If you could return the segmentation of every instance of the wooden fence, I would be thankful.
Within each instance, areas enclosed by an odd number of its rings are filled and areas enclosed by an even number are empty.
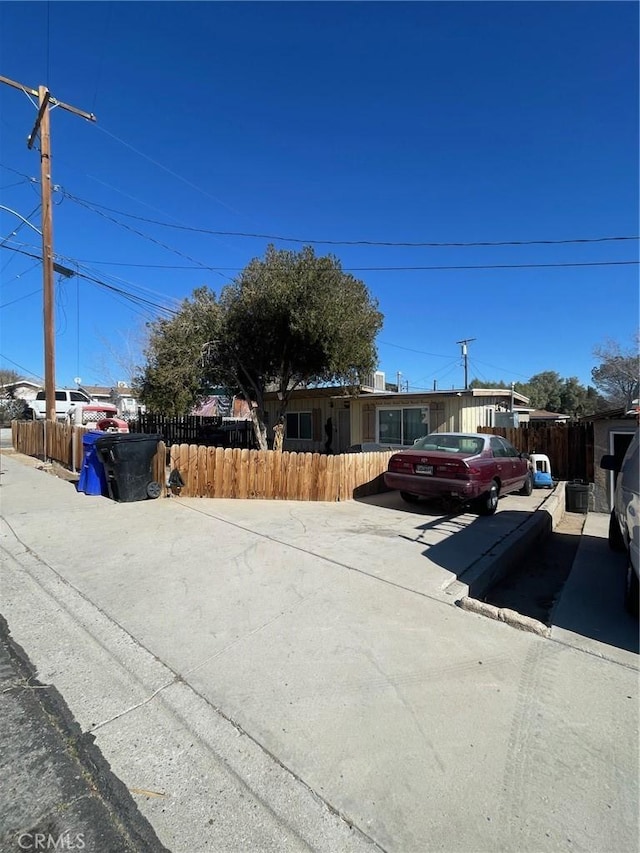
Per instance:
[[[260,451],[248,449],[175,445],[170,450],[170,467],[178,470],[185,484],[181,491],[182,496],[199,497],[315,501],[342,501],[384,491],[383,475],[392,452],[360,453],[333,455],[288,452]]]
[[[193,444],[205,446],[237,447],[250,449],[255,447],[252,422],[248,421],[229,419],[217,416],[213,417],[192,416],[170,417],[154,414],[145,414],[129,422],[130,432],[153,434],[160,434],[168,447],[178,444]]]
[[[185,484],[181,491],[182,496],[197,497],[316,501],[341,501],[385,491],[383,476],[392,452],[360,453],[329,455],[307,453],[260,451],[243,448],[212,447],[181,443],[172,445],[170,451],[170,468],[178,470]],[[589,423],[546,427],[482,428],[478,432],[502,435],[520,451],[544,453],[550,457],[553,475],[556,479],[593,481],[594,467],[593,425]],[[18,452],[44,459],[46,430],[46,458],[55,460],[67,467],[72,467],[73,433],[77,429],[75,468],[80,471],[83,455],[82,435],[87,429],[58,423],[40,421],[12,421],[13,446]],[[160,441],[153,463],[153,478],[164,487],[167,482],[167,453],[165,443]]]
[[[68,468],[80,471],[83,461],[84,451],[82,437],[89,429],[64,423],[44,421],[12,421],[12,446],[18,452],[44,460],[53,460]],[[158,449],[152,462],[153,479],[161,484],[164,497],[167,478],[166,461],[166,445],[159,441]],[[76,437],[74,450],[74,432]]]
[[[12,443],[15,450],[29,456],[56,461],[66,467],[78,469],[82,466],[83,453],[82,436],[89,429],[84,427],[76,427],[71,424],[39,420],[37,421],[12,421]],[[75,460],[73,434],[77,435],[75,446]]]
[[[520,451],[531,453],[539,453],[547,455],[550,459],[553,478],[564,480],[581,480],[592,483],[594,479],[594,438],[593,423],[559,425],[509,428],[480,428],[477,432],[495,434],[503,436]]]
[[[169,446],[176,443],[195,443],[206,430],[218,428],[222,423],[222,417],[205,417],[193,416],[171,417],[155,414],[144,414],[129,422],[129,427],[131,432],[163,435],[164,442]]]

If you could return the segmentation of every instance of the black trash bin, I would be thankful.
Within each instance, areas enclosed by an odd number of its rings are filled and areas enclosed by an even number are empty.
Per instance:
[[[565,492],[565,509],[570,512],[587,514],[590,506],[590,498],[593,492],[593,484],[588,483],[580,480],[574,480],[566,483]]]
[[[152,461],[162,436],[157,434],[110,433],[97,440],[95,445],[105,470],[109,494],[112,499],[119,502],[130,502],[160,497],[162,486],[153,479]]]

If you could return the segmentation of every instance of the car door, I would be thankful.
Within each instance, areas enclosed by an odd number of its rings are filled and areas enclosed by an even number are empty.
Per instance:
[[[504,492],[508,490],[512,477],[512,466],[511,461],[506,455],[506,449],[500,437],[493,435],[490,439],[490,447],[492,451],[494,463],[493,468],[496,476],[500,479],[502,486],[501,491]]]
[[[505,457],[505,461],[509,463],[510,471],[508,489],[513,490],[520,488],[526,475],[528,464],[526,460],[522,458],[516,448],[505,439],[499,438],[504,447]]]
[[[68,392],[61,390],[55,390],[55,409],[56,419],[65,419],[69,405],[68,396]]]

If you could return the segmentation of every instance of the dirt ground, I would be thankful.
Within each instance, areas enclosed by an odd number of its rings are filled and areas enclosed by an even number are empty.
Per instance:
[[[554,531],[532,552],[528,559],[509,575],[501,580],[488,591],[484,600],[498,607],[510,608],[524,615],[532,617],[548,625],[551,611],[571,570],[580,539],[586,516],[580,513],[566,512]]]

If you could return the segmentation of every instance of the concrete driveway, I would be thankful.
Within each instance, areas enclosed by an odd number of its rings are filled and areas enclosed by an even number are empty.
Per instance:
[[[163,797],[139,797],[140,808],[171,850],[372,849],[416,853],[427,850],[460,851],[637,850],[638,658],[614,661],[568,644],[525,634],[455,608],[445,586],[471,562],[525,518],[542,496],[505,498],[494,518],[436,516],[430,508],[405,507],[395,493],[346,504],[177,500],[122,504],[76,494],[71,486],[4,457],[1,490],[4,552],[2,609],[12,631],[40,669],[40,678],[53,681],[127,786],[162,792]]]

